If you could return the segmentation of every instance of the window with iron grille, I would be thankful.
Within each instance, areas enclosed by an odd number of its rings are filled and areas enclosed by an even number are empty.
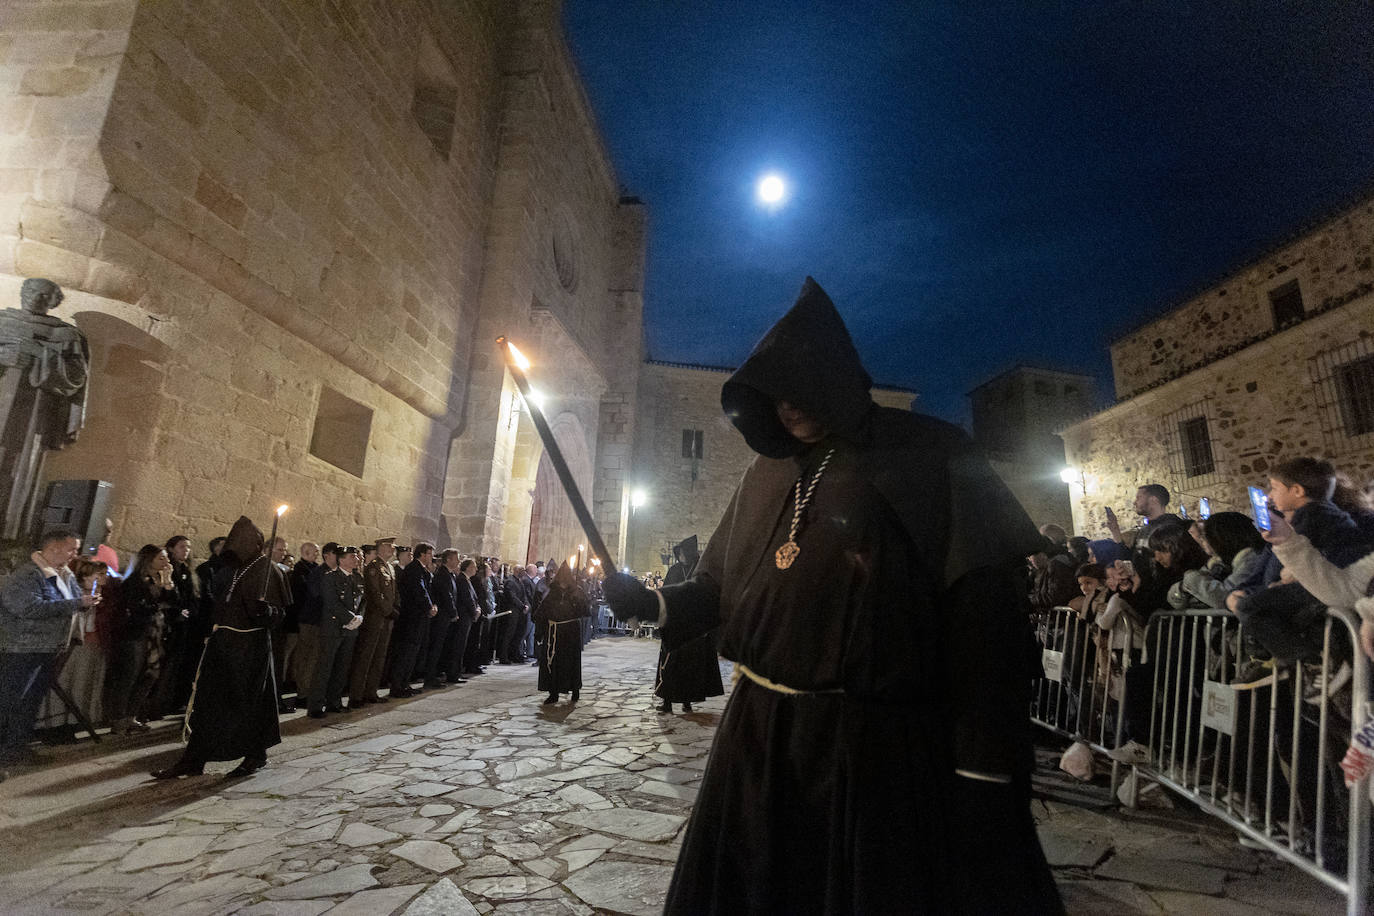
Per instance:
[[[1169,414],[1164,418],[1161,431],[1168,450],[1170,470],[1181,483],[1185,481],[1191,486],[1206,484],[1217,476],[1216,455],[1210,433],[1210,401],[1206,399],[1185,406]]]
[[[1374,438],[1374,350],[1368,338],[1360,338],[1348,344],[1320,353],[1310,361],[1310,366],[1327,445],[1335,454],[1352,445],[1363,447]]]
[[[1341,416],[1346,434],[1352,437],[1374,432],[1374,356],[1365,356],[1337,367],[1335,371]]]
[[[1282,329],[1302,321],[1305,316],[1305,310],[1299,280],[1293,279],[1269,291],[1268,295],[1273,315],[1275,329]]]
[[[1184,473],[1186,477],[1192,478],[1211,473],[1216,469],[1212,451],[1207,418],[1201,416],[1181,421],[1179,431],[1183,449]]]
[[[704,439],[703,430],[682,429],[682,458],[703,459]]]

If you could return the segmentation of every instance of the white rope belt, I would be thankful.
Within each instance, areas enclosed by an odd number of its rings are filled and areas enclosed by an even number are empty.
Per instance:
[[[580,618],[573,618],[573,619],[561,621],[545,621],[549,628],[546,639],[546,663],[551,671],[556,651],[558,626],[564,624],[580,622]]]
[[[843,688],[835,688],[820,690],[805,690],[793,688],[770,680],[754,672],[745,665],[737,662],[732,675],[732,686],[740,680],[741,675],[754,683],[771,691],[787,695],[835,695],[844,693]]]

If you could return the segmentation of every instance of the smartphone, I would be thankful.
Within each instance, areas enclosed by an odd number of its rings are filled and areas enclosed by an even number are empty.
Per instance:
[[[1180,503],[1179,508],[1179,516],[1184,519],[1189,518],[1189,514],[1187,508],[1185,504]]]
[[[1209,499],[1205,497],[1199,498],[1199,516],[1204,520],[1210,518],[1211,512]]]
[[[1129,560],[1120,560],[1120,570],[1123,575],[1129,578],[1134,577],[1135,571],[1133,561]]]
[[[1272,528],[1267,496],[1262,487],[1250,486],[1248,492],[1257,527],[1263,531],[1268,531]]]

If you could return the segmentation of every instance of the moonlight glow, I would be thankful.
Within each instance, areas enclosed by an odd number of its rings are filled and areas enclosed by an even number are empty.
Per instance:
[[[768,174],[759,181],[757,189],[757,194],[760,201],[767,205],[774,206],[780,204],[786,195],[786,186],[781,176],[774,174]]]

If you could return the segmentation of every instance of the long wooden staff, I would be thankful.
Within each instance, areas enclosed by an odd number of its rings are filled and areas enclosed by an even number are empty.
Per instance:
[[[513,378],[547,452],[556,474],[569,500],[594,554],[600,558],[604,568],[614,571],[617,567],[582,497],[575,481],[541,409],[534,401],[525,371],[531,364],[505,336],[500,336],[496,341],[502,352],[505,363]]]

